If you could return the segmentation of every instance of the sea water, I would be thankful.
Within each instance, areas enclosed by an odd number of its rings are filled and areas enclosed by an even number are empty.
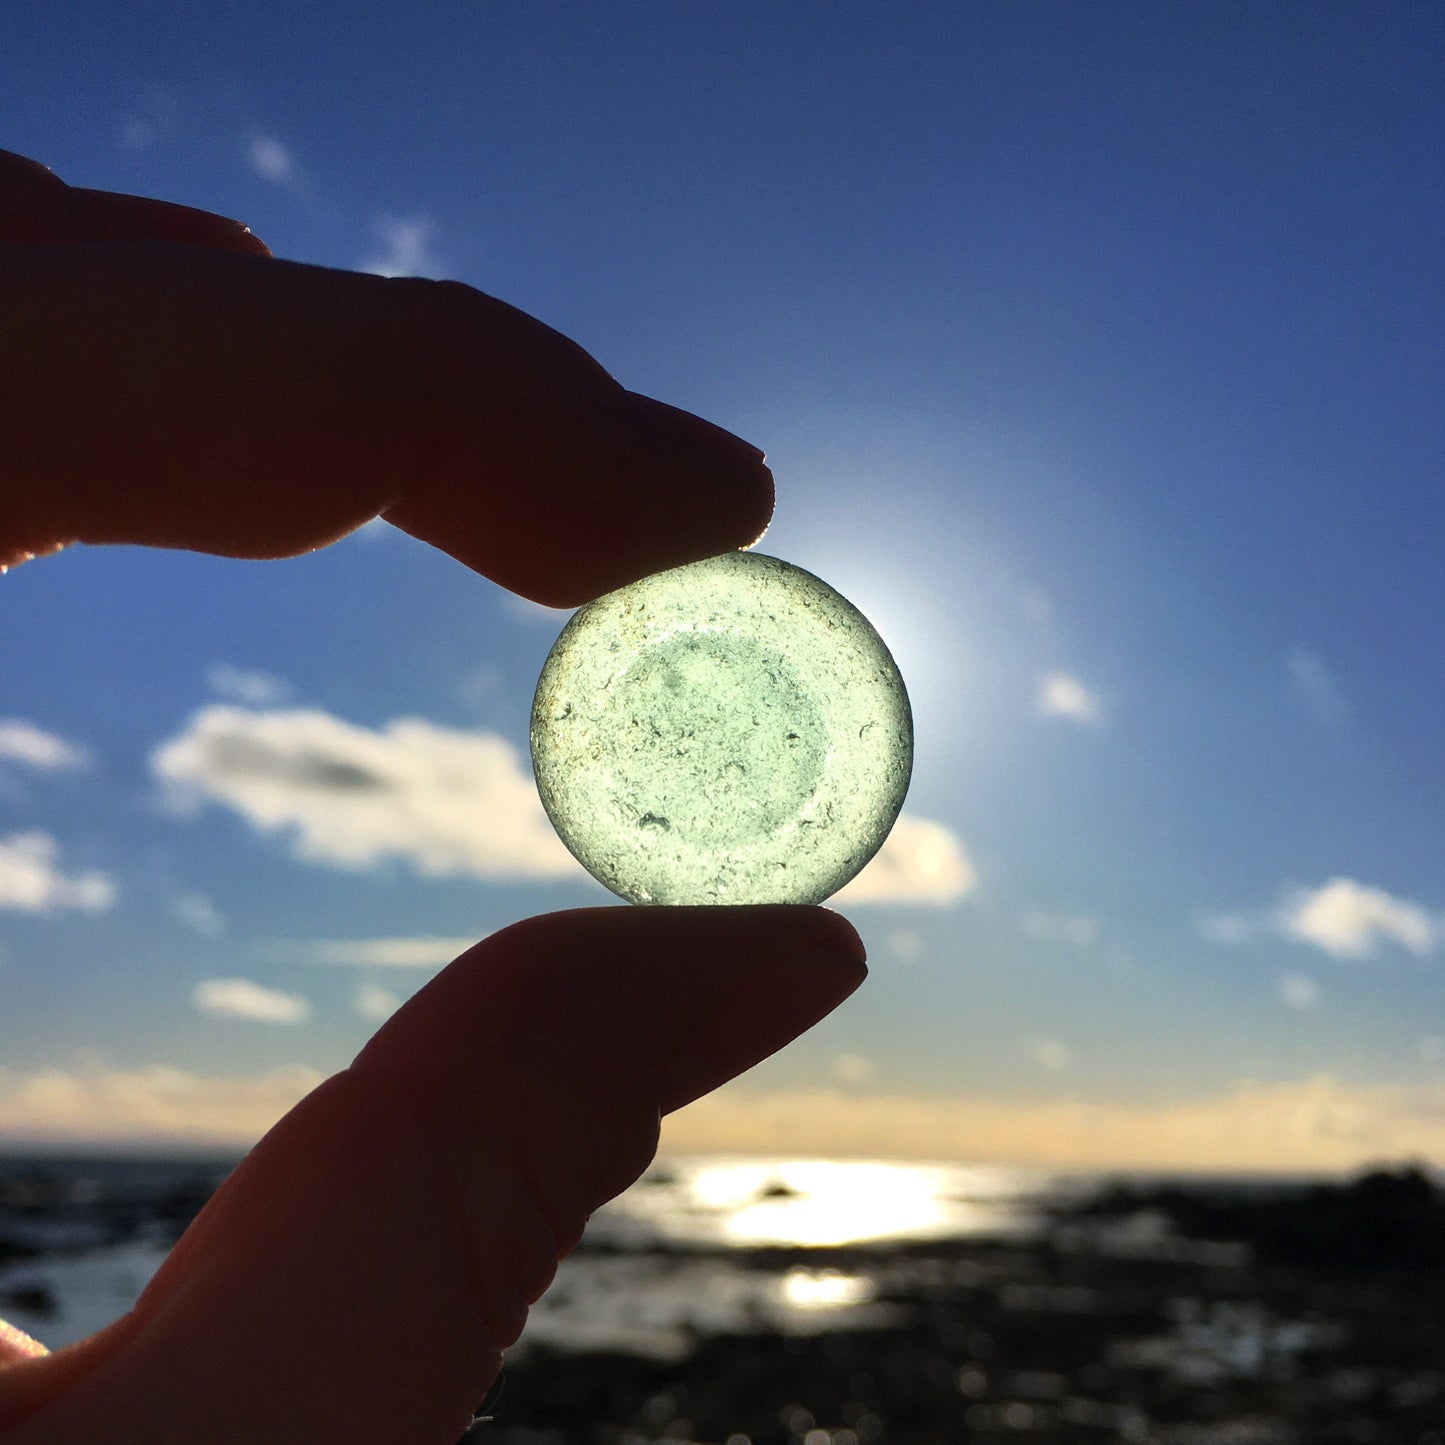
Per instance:
[[[1010,1166],[768,1157],[684,1157],[658,1162],[638,1183],[592,1218],[583,1248],[564,1262],[553,1290],[533,1311],[523,1345],[542,1343],[579,1350],[608,1348],[662,1357],[680,1353],[696,1336],[758,1328],[805,1332],[882,1322],[884,1280],[875,1264],[850,1270],[822,1257],[826,1251],[946,1240],[1027,1239],[1045,1230],[1052,1211],[1090,1196],[1102,1177]],[[131,1306],[190,1217],[234,1164],[228,1159],[56,1158],[0,1157],[0,1314],[54,1348],[98,1330]]]

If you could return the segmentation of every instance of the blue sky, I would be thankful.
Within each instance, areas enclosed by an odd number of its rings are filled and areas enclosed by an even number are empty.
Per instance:
[[[163,196],[240,217],[292,260],[459,277],[574,335],[627,385],[705,414],[767,448],[780,490],[767,549],[817,571],[865,608],[896,652],[916,702],[919,760],[887,900],[844,905],[871,945],[870,985],[815,1034],[676,1125],[677,1147],[769,1147],[801,1117],[826,1148],[1097,1162],[1333,1167],[1385,1153],[1445,1153],[1445,915],[1440,606],[1442,19],[1421,5],[431,5],[282,7],[76,6],[61,27],[28,13],[0,19],[0,136],[76,183]],[[499,802],[543,877],[509,879],[438,803],[405,848],[342,858],[337,829],[392,826],[219,781],[210,747],[220,734],[379,756],[411,777],[445,752],[512,781],[495,739],[523,748],[530,688],[558,625],[438,555],[379,526],[313,558],[263,565],[123,550],[74,551],[0,581],[0,1134],[0,1138],[242,1138],[308,1079],[340,1065],[427,968],[321,959],[393,957],[376,940],[469,938],[531,912],[597,900],[597,889],[564,874],[513,792]]]

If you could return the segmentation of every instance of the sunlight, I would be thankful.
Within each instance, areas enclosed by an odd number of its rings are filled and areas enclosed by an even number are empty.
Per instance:
[[[921,704],[929,713],[954,701],[954,684],[961,675],[973,672],[967,656],[978,644],[968,620],[941,598],[937,589],[899,558],[881,558],[869,547],[852,541],[818,549],[820,574],[839,588],[868,619],[893,655],[916,710]]]
[[[783,1166],[756,1198],[735,1210],[725,1225],[726,1236],[736,1242],[767,1242],[823,1246],[935,1229],[942,1224],[942,1210],[928,1180],[915,1171],[884,1164],[799,1163]]]
[[[1001,1166],[762,1157],[695,1157],[674,1158],[642,1186],[628,1191],[594,1219],[593,1225],[621,1239],[643,1221],[670,1239],[724,1243],[740,1247],[769,1246],[824,1247],[858,1242],[1010,1234],[1027,1222],[1019,1200],[1051,1183],[1041,1172]]]
[[[708,1160],[686,1170],[684,1188],[693,1210],[711,1220],[719,1238],[738,1246],[767,1245],[828,1246],[883,1239],[933,1237],[947,1233],[980,1234],[1008,1227],[996,1199],[1004,1185],[1001,1172],[988,1169],[840,1160]],[[697,1232],[696,1217],[686,1232]]]
[[[814,1271],[798,1268],[788,1271],[782,1278],[781,1291],[786,1304],[791,1308],[804,1311],[816,1311],[842,1308],[866,1302],[875,1294],[875,1285],[867,1277],[846,1275],[834,1270]]]

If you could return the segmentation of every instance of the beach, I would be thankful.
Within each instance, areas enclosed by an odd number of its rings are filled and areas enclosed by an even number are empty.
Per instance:
[[[1425,1175],[1402,1169],[1345,1181],[1120,1179],[971,1166],[842,1161],[696,1159],[661,1164],[596,1220],[510,1353],[503,1383],[470,1438],[521,1445],[690,1441],[732,1445],[930,1445],[941,1441],[1156,1442],[1160,1445],[1441,1445],[1445,1440],[1445,1201]],[[0,1313],[54,1345],[88,1332],[125,1308],[226,1168],[226,1161],[10,1161],[0,1165]]]

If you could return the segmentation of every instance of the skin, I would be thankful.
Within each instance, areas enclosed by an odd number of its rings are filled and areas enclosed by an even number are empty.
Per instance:
[[[205,1209],[132,1311],[96,1337],[55,1353],[0,1325],[0,1440],[5,1445],[183,1445],[454,1444],[589,1213],[636,1178],[654,1155],[660,1118],[764,1058],[830,1011],[864,979],[863,949],[850,925],[824,908],[771,907],[716,909],[587,909],[527,919],[468,950],[393,1017],[347,1070],[324,1083],[272,1130]],[[0,565],[17,566],[76,543],[136,543],[260,559],[296,555],[330,543],[378,514],[527,598],[573,606],[642,575],[756,540],[772,511],[772,479],[756,449],[700,419],[625,391],[574,343],[508,306],[458,284],[362,276],[279,261],[240,223],[164,202],[68,187],[37,163],[0,151],[0,398]]]

